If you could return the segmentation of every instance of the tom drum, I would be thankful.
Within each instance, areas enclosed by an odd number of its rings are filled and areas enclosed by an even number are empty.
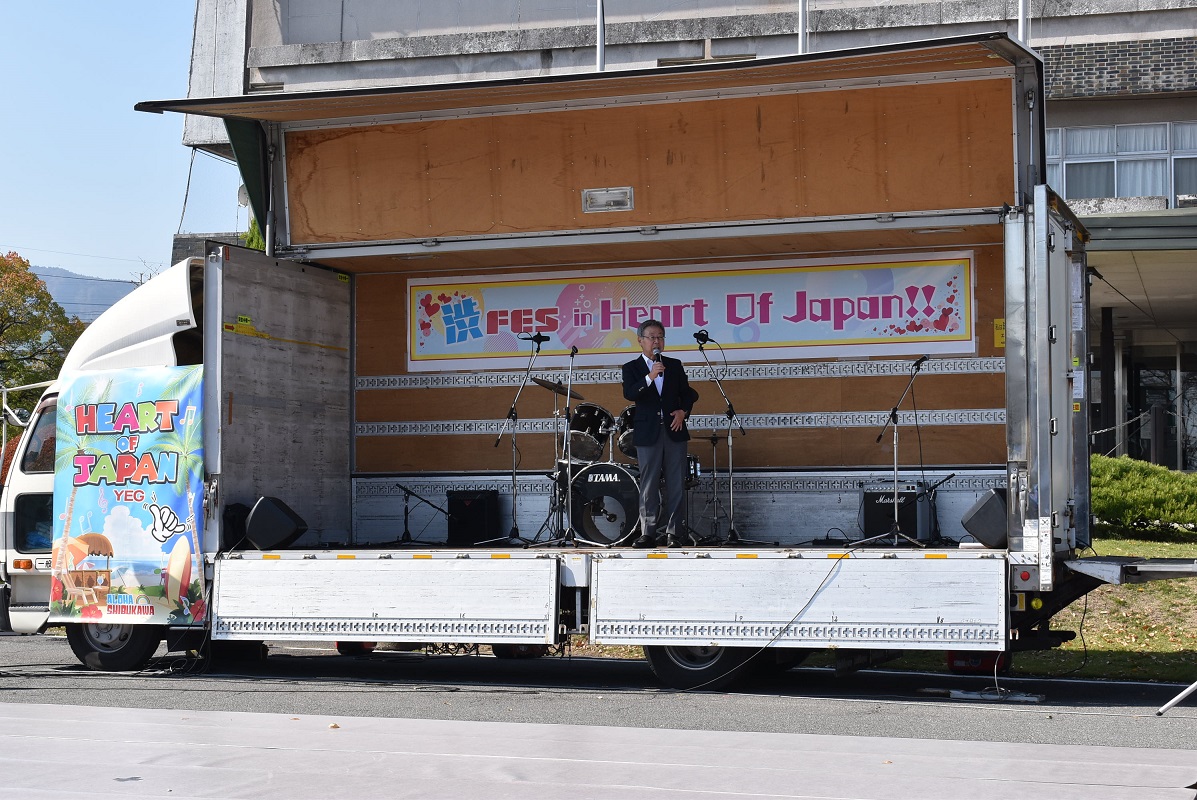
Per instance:
[[[579,403],[571,415],[569,426],[571,457],[573,461],[592,462],[602,457],[604,446],[615,426],[615,419],[604,407],[590,403]]]

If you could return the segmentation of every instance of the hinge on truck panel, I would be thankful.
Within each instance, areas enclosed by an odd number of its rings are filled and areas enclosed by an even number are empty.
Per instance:
[[[1050,424],[1049,428],[1050,432],[1050,435],[1054,436],[1058,434],[1058,422],[1057,418],[1050,418]]]
[[[1047,246],[1049,252],[1055,252],[1055,236],[1054,232],[1049,232],[1047,239]]]

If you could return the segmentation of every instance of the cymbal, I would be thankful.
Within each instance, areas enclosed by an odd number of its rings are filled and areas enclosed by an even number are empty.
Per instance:
[[[541,386],[560,395],[567,396],[573,399],[584,400],[585,398],[575,391],[566,389],[560,381],[554,382],[537,377],[532,377],[532,381]]]

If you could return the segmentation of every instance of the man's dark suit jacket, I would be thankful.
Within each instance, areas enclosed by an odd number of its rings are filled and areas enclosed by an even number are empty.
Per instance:
[[[644,358],[639,356],[623,365],[623,391],[625,399],[636,403],[633,421],[633,444],[638,446],[655,444],[663,427],[673,441],[687,441],[690,437],[685,424],[680,431],[674,431],[667,425],[662,426],[662,418],[667,419],[674,410],[684,410],[688,417],[699,394],[688,385],[683,365],[679,360],[662,355],[661,360],[665,367],[661,394],[657,392],[655,385],[647,382],[649,368]]]

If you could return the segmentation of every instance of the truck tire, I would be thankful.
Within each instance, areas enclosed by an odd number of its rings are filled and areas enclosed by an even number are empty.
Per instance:
[[[163,631],[160,626],[101,623],[72,623],[66,625],[66,636],[72,650],[81,663],[90,669],[101,671],[133,671],[143,668],[154,655],[162,639]]]
[[[644,646],[644,652],[651,669],[661,683],[671,688],[683,690],[700,689],[713,691],[727,687],[743,676],[757,650],[753,648],[734,648],[711,646]]]

